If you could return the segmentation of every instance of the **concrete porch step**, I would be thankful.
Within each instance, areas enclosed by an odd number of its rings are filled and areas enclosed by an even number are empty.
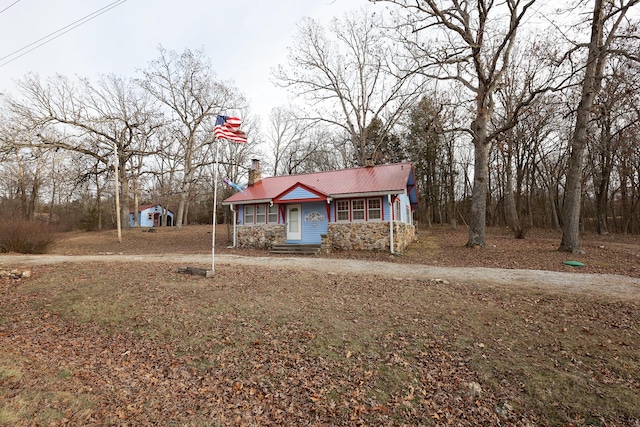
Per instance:
[[[319,244],[281,244],[275,245],[269,250],[269,253],[276,254],[287,254],[308,255],[312,255],[316,254],[320,251],[321,245]]]

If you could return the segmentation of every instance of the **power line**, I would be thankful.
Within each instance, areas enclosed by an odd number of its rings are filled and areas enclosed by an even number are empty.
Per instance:
[[[72,30],[92,20],[106,12],[126,2],[128,0],[117,0],[73,22],[17,50],[1,58],[0,57],[0,62],[15,55],[20,52],[26,51],[0,64],[0,68],[8,64],[42,46],[54,40]]]
[[[1,10],[0,9],[0,14],[4,12],[22,0],[17,0],[13,2],[13,3]]]

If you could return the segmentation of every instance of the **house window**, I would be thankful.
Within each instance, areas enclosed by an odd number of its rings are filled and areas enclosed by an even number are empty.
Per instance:
[[[340,221],[345,222],[350,220],[349,209],[350,205],[348,200],[338,200],[336,206],[336,217],[337,221]]]
[[[244,224],[253,224],[254,222],[254,213],[255,207],[252,205],[246,205],[244,208]]]
[[[256,223],[259,224],[265,224],[266,222],[266,205],[262,204],[256,206]]]
[[[401,209],[400,200],[398,199],[396,199],[394,203],[394,220],[399,221],[402,219],[401,214]]]
[[[274,205],[269,206],[268,213],[268,223],[270,223],[274,224],[278,223],[278,205],[272,204]]]
[[[359,199],[357,200],[353,200],[352,203],[352,215],[353,221],[364,221],[365,219],[365,203],[364,199]]]
[[[381,206],[381,199],[377,198],[373,199],[367,199],[368,209],[368,221],[377,221],[382,219]]]

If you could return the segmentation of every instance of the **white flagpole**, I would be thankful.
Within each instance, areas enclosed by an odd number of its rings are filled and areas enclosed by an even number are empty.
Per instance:
[[[217,208],[216,210],[217,202],[217,182],[218,160],[218,144],[220,144],[220,139],[214,139],[215,147],[215,156],[214,177],[213,181],[214,185],[213,211],[213,217],[212,224],[213,222],[212,235],[212,256],[211,273],[215,272],[215,243]]]

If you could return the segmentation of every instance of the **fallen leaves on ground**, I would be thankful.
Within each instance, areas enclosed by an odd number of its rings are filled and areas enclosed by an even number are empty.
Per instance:
[[[479,380],[463,355],[453,350],[450,337],[440,336],[428,328],[406,330],[397,326],[405,320],[391,317],[390,325],[373,325],[359,313],[335,311],[333,315],[310,310],[309,316],[320,316],[316,321],[305,318],[294,306],[304,302],[299,296],[288,300],[280,311],[273,309],[288,290],[269,281],[261,288],[260,273],[243,270],[241,275],[255,285],[234,284],[220,276],[211,292],[224,299],[219,307],[209,307],[215,298],[205,294],[210,284],[206,279],[186,278],[182,288],[179,284],[155,286],[147,282],[113,283],[113,292],[82,291],[87,271],[100,271],[100,267],[42,267],[38,275],[66,273],[83,279],[57,285],[29,285],[3,281],[0,341],[2,367],[10,365],[20,375],[1,375],[1,419],[10,419],[14,425],[51,425],[159,425],[169,421],[175,425],[415,425],[426,423],[468,425],[497,425],[503,422],[519,423],[516,412],[498,414],[494,409],[501,403],[489,390],[471,394],[465,385]],[[130,304],[130,312],[114,319],[114,313],[96,313],[80,322],[75,316],[82,308],[109,298]],[[346,295],[382,292],[378,285],[367,291],[366,283],[350,285]],[[369,311],[386,310],[390,301],[384,297],[376,308],[371,296],[366,298]],[[344,278],[332,278],[321,284],[321,297],[329,297],[333,279],[346,283]],[[121,271],[134,272],[137,267],[121,265]],[[251,299],[263,297],[269,302],[252,304]],[[266,297],[265,292],[282,293],[278,298]],[[273,272],[282,279],[291,273]],[[332,308],[343,296],[335,295]],[[237,272],[220,273],[232,278]],[[367,329],[359,337],[359,325]]]
[[[639,422],[640,368],[640,309],[637,302],[590,296],[550,295],[538,290],[512,290],[448,283],[429,278],[410,280],[221,265],[212,279],[177,274],[177,265],[95,263],[33,267],[32,278],[0,280],[0,426],[117,425],[246,426],[259,425],[455,425],[464,426],[593,425],[624,426]],[[429,245],[421,256],[411,251],[393,261],[479,266],[536,266],[558,260],[551,240],[532,236],[527,255],[523,242],[490,236],[491,247],[485,250],[462,249],[464,233],[441,230],[426,234],[417,245]],[[130,230],[144,239],[138,247],[125,233],[125,247],[81,235],[59,252],[149,251],[163,241],[174,253],[185,249],[196,254],[207,250],[210,234],[169,230],[152,233]],[[609,253],[598,240],[590,269],[634,275],[638,267],[619,267],[611,257],[621,254],[629,261],[638,255],[634,242],[605,244],[617,248]],[[388,254],[374,253],[354,256],[388,259]],[[443,240],[429,247],[438,236]]]

